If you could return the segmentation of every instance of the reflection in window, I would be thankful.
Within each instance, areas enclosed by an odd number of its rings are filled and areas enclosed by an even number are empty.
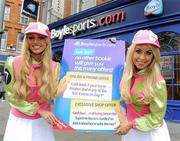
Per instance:
[[[180,50],[180,35],[174,32],[161,32],[163,33],[159,33],[158,36],[160,43],[161,46],[160,51],[163,52],[176,51]]]
[[[163,32],[159,34],[158,35],[161,46],[160,50],[162,55],[164,53],[167,55],[161,56],[161,67],[163,76],[166,81],[168,94],[168,99],[171,100],[180,100],[180,62],[180,35],[174,32]],[[173,50],[173,54],[171,53]]]

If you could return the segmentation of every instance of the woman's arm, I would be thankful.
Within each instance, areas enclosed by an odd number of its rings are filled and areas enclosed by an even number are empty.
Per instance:
[[[6,64],[5,65],[5,80],[6,86],[5,84],[7,98],[9,102],[12,107],[17,109],[21,112],[27,115],[32,116],[37,113],[37,112],[39,108],[39,106],[37,102],[28,102],[24,100],[15,98],[14,95],[13,91],[13,87],[15,80],[14,73],[15,75],[14,71],[13,62],[13,57],[9,57],[7,60]]]
[[[150,113],[140,118],[137,118],[133,123],[133,127],[134,127],[139,130],[144,131],[149,131],[153,129],[155,129],[161,126],[163,120],[166,112],[167,100],[167,92],[166,85],[164,80],[162,80],[158,82],[156,86],[156,96],[155,96],[153,101],[150,104]]]
[[[62,95],[65,90],[66,89],[68,84],[70,80],[66,74],[60,81],[60,63],[58,63],[57,66],[56,71],[56,75],[55,73],[56,77],[56,80],[58,84],[57,89],[55,96],[55,98],[56,98],[61,95]]]
[[[116,133],[120,135],[127,134],[132,127],[132,123],[127,121],[127,117],[126,112],[125,102],[123,101],[121,101],[121,104],[119,108],[118,109],[116,108],[115,110],[118,116],[118,117],[120,124],[116,127],[117,131]]]

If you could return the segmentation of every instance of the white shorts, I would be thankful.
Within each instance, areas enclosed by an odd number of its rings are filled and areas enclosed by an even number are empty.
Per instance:
[[[42,118],[36,119],[25,119],[17,117],[10,113],[4,137],[4,140],[2,141],[55,141],[55,140],[54,136],[53,131],[49,123]]]
[[[122,141],[171,141],[170,138],[169,132],[166,124],[165,121],[164,121],[162,126],[160,128],[152,130],[152,131],[147,132],[143,132],[135,129],[131,129],[126,135],[122,135]]]

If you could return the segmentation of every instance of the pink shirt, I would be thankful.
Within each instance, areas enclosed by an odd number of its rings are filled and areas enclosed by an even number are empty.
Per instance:
[[[37,111],[39,108],[49,111],[51,110],[50,103],[40,102],[39,102],[41,98],[39,93],[40,87],[41,86],[36,85],[34,81],[33,80],[33,74],[35,70],[36,69],[41,67],[41,64],[32,64],[30,67],[29,83],[31,86],[31,87],[30,91],[28,95],[27,102],[38,102],[39,106],[34,112],[34,114],[30,116],[21,112],[17,109],[12,107],[11,109],[11,113],[16,116],[19,117],[29,119],[36,119],[41,117],[37,112]],[[15,57],[14,62],[14,68],[16,73],[15,76],[17,79],[18,68],[20,61],[20,57]],[[53,67],[56,68],[57,66],[57,64],[56,63],[52,61],[52,63],[51,61]],[[54,72],[55,74],[55,70],[54,68]]]
[[[142,87],[143,76],[138,74],[134,74],[133,76],[134,82],[132,87],[130,93],[132,99],[132,103],[128,104],[126,104],[127,108],[127,115],[128,121],[132,122],[133,121],[137,118],[144,116],[146,114],[150,113],[149,105],[147,104],[138,104],[137,100],[142,98],[143,96],[142,90],[143,86]]]

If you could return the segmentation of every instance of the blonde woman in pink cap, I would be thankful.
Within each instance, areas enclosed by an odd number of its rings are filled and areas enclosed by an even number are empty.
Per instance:
[[[5,67],[5,74],[6,90],[7,98],[11,106],[11,109],[5,133],[4,137],[4,141],[55,141],[51,125],[58,124],[58,121],[54,114],[51,111],[51,107],[50,103],[53,100],[65,90],[68,81],[64,78],[59,84],[59,78],[60,64],[51,60],[51,54],[50,33],[49,28],[44,24],[40,22],[31,22],[25,30],[25,35],[22,54],[20,56],[12,57],[8,57]]]
[[[170,141],[169,131],[166,124],[164,120],[165,112],[166,114],[167,96],[166,84],[161,74],[160,69],[160,52],[159,50],[160,46],[158,41],[158,37],[150,30],[139,30],[135,35],[133,39],[132,44],[128,49],[126,60],[125,67],[122,79],[120,86],[121,98],[125,103],[124,109],[122,106],[118,112],[120,124],[117,128],[117,133],[122,135],[122,141],[160,141],[158,140],[166,141]]]

